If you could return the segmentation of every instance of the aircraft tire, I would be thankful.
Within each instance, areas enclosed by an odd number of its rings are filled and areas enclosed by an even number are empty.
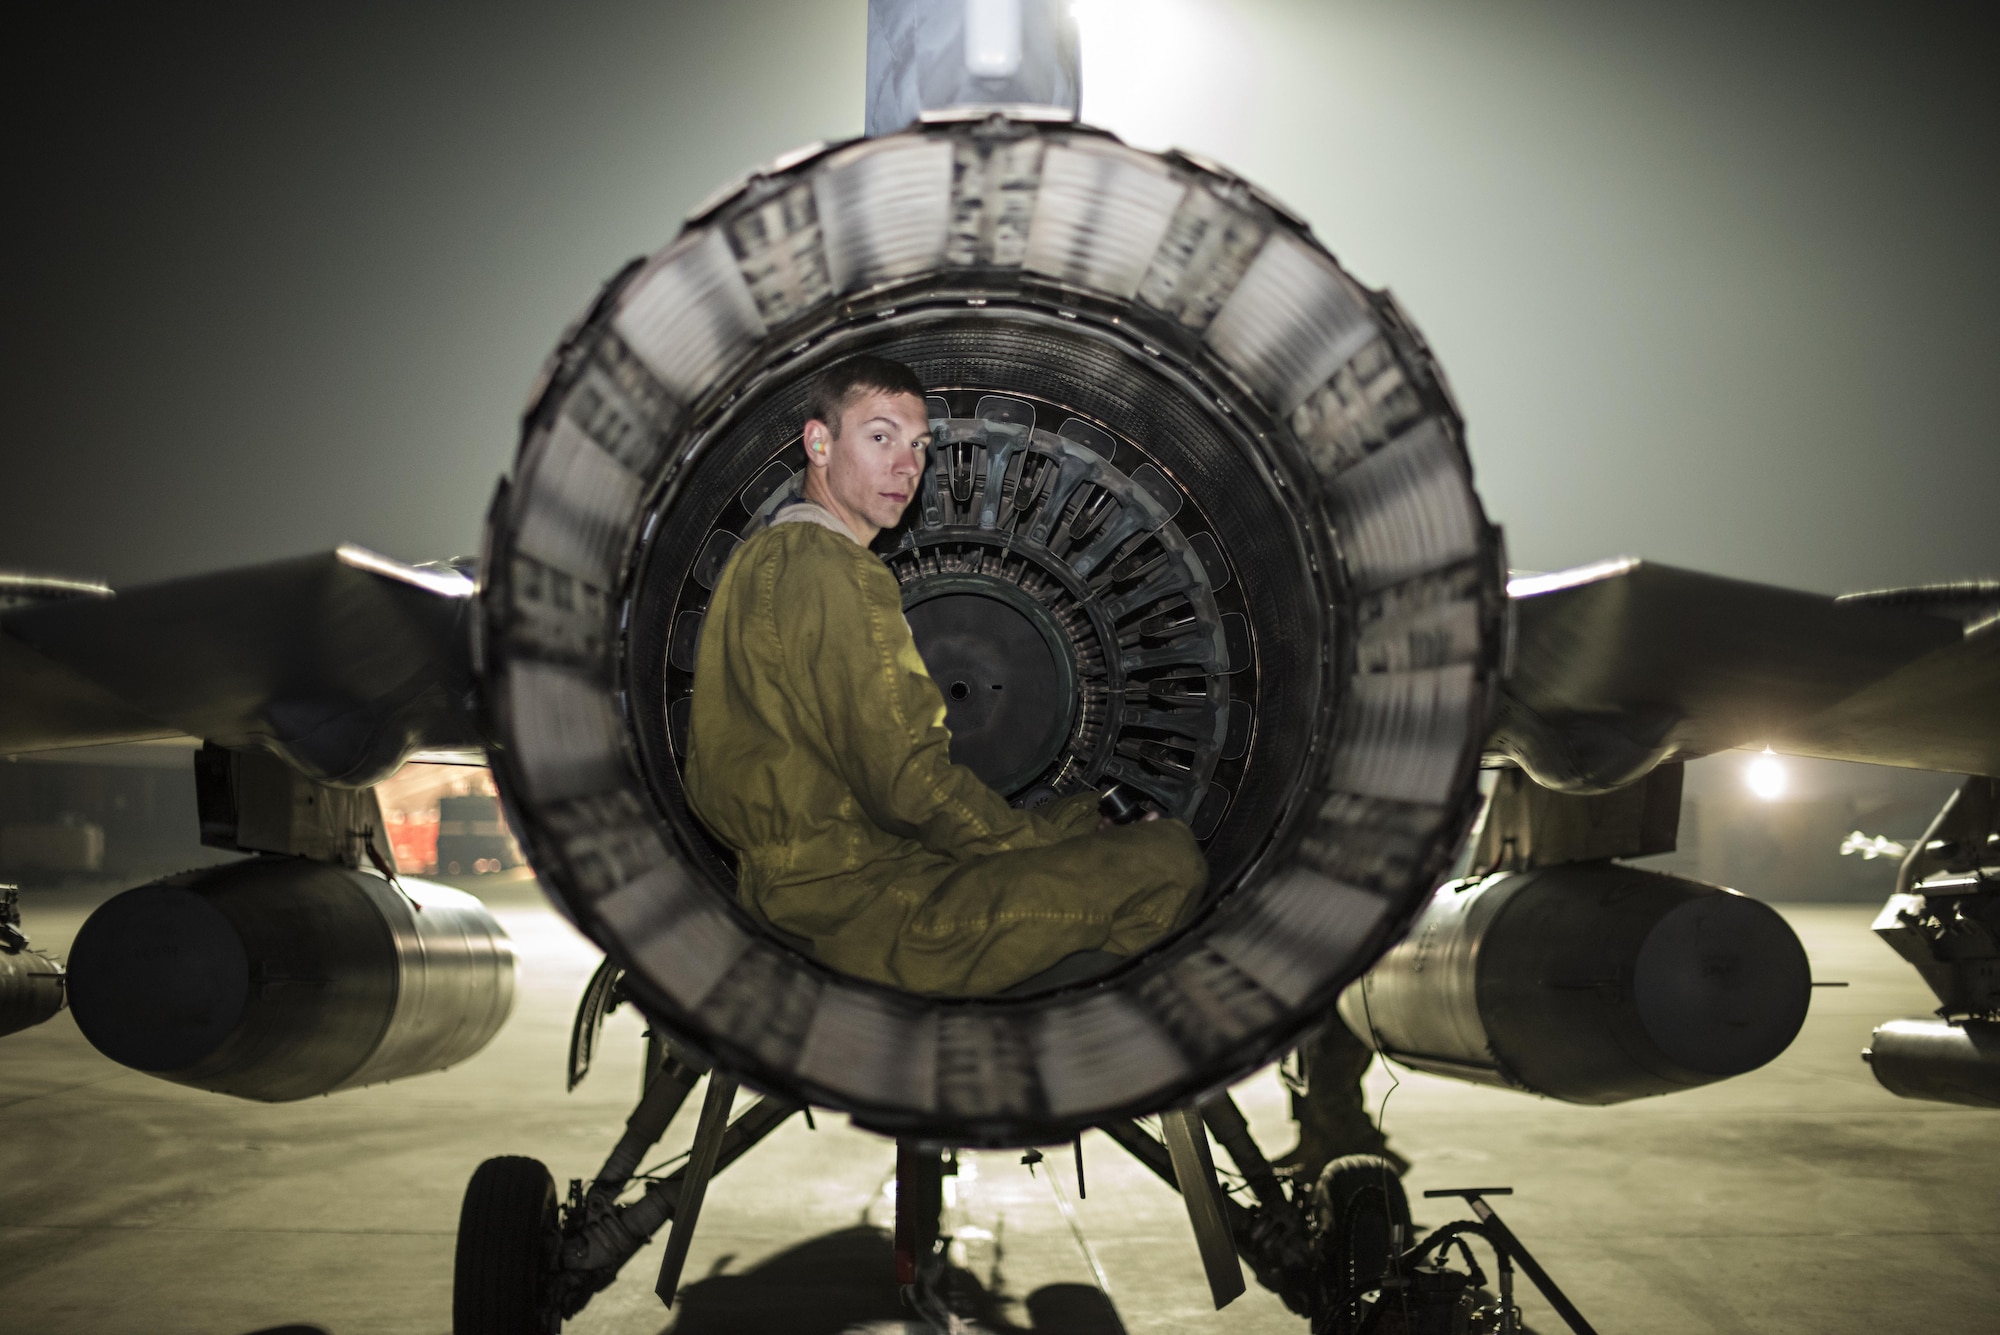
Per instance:
[[[1343,1335],[1352,1329],[1353,1299],[1375,1286],[1396,1250],[1393,1229],[1400,1224],[1406,1239],[1412,1222],[1408,1201],[1395,1166],[1381,1155],[1349,1155],[1330,1162],[1322,1172],[1313,1197],[1319,1227],[1321,1263],[1329,1270],[1329,1287],[1336,1299],[1324,1325],[1315,1323],[1315,1335]]]
[[[556,1189],[550,1172],[539,1160],[507,1155],[484,1161],[470,1179],[462,1204],[455,1256],[452,1335],[547,1335],[560,1327],[545,1300],[556,1232]]]

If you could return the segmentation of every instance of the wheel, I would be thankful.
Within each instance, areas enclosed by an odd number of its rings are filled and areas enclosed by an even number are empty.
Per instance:
[[[1347,1333],[1357,1312],[1352,1300],[1376,1286],[1401,1244],[1407,1245],[1411,1221],[1409,1205],[1395,1166],[1381,1155],[1348,1155],[1327,1164],[1313,1193],[1321,1263],[1330,1296],[1329,1323],[1314,1330]]]
[[[546,1301],[557,1233],[555,1185],[543,1163],[526,1157],[508,1156],[485,1160],[473,1174],[464,1196],[457,1235],[453,1303],[453,1335],[548,1335],[560,1326]]]

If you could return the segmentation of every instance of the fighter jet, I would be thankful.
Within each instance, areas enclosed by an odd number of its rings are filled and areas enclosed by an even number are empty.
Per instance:
[[[356,548],[128,590],[14,578],[0,625],[0,753],[165,736],[195,737],[203,839],[250,856],[133,890],[101,907],[77,936],[67,983],[78,1026],[107,1057],[168,1080],[249,1099],[290,1100],[441,1069],[478,1052],[512,1006],[512,947],[476,899],[394,874],[371,789],[411,757],[485,759],[542,885],[608,959],[579,1006],[569,1076],[582,1079],[605,1011],[629,1002],[654,1026],[646,1092],[589,1188],[560,1201],[544,1165],[508,1157],[478,1166],[467,1190],[454,1285],[459,1332],[555,1331],[666,1228],[659,1292],[671,1302],[710,1181],[793,1113],[833,1108],[898,1142],[898,1274],[922,1304],[937,1270],[936,1191],[957,1147],[1061,1145],[1098,1126],[1184,1194],[1218,1306],[1255,1275],[1322,1331],[1370,1329],[1388,1267],[1438,1312],[1466,1306],[1471,1279],[1442,1263],[1448,1231],[1411,1244],[1399,1186],[1378,1169],[1283,1182],[1224,1092],[1336,1009],[1383,1054],[1436,1073],[1589,1104],[1674,1092],[1755,1069],[1785,1049],[1804,1019],[1810,982],[1803,949],[1773,910],[1733,892],[1620,862],[1673,847],[1683,761],[1740,745],[1973,775],[1909,862],[1884,929],[1940,989],[1940,1018],[1877,1036],[1876,1071],[1897,1093],[2000,1103],[1993,776],[2000,775],[2000,583],[1821,597],[1629,560],[1516,578],[1474,487],[1461,414],[1430,347],[1392,295],[1355,280],[1291,211],[1225,167],[1184,152],[1145,153],[1077,120],[1075,37],[1055,4],[871,5],[869,136],[790,152],[710,197],[663,249],[620,270],[561,339],[534,389],[477,558],[414,568]],[[1118,784],[1194,828],[1214,875],[1199,919],[1109,974],[979,998],[917,996],[834,973],[738,906],[730,857],[689,812],[680,787],[694,655],[710,593],[736,544],[799,484],[804,385],[819,368],[863,350],[908,362],[931,387],[932,456],[911,516],[877,543],[947,707],[955,757],[1021,803]],[[681,1170],[638,1185],[640,1160],[705,1078],[692,1152]],[[1587,1329],[1483,1199],[1469,1222]],[[1245,1179],[1248,1202],[1219,1186],[1210,1135]],[[1476,1329],[1509,1329],[1505,1300]],[[739,1085],[763,1096],[732,1120]]]

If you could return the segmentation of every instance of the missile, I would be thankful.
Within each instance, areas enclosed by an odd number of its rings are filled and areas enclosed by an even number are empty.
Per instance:
[[[65,976],[63,966],[46,952],[33,949],[21,927],[15,886],[0,887],[0,1036],[31,1028],[53,1018],[65,1005]]]
[[[15,951],[0,950],[0,1035],[15,1033],[44,1023],[64,1007],[64,976],[62,966],[44,952],[28,949]]]
[[[1881,1086],[1900,1097],[1955,1103],[1978,1107],[2000,1108],[2000,1021],[1971,1019],[1955,1021],[1937,1018],[1894,1019],[1877,1027],[1863,1055]]]

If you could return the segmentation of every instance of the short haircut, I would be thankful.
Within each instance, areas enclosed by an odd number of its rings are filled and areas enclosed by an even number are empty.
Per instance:
[[[838,362],[817,374],[808,385],[805,406],[805,420],[819,420],[827,425],[834,437],[838,437],[844,411],[861,395],[870,392],[908,394],[923,400],[926,392],[913,371],[903,363],[871,355],[856,355]]]

